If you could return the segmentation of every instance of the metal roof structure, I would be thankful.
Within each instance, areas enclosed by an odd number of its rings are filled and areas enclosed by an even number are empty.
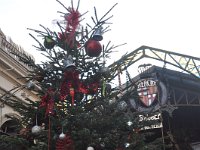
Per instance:
[[[147,46],[142,46],[138,48],[130,53],[123,56],[118,60],[109,66],[110,72],[112,76],[112,78],[116,77],[118,73],[118,70],[122,70],[122,71],[129,67],[138,61],[144,58],[148,58],[164,62],[164,64],[169,64],[180,69],[185,72],[190,74],[195,77],[199,78],[200,76],[200,58],[195,57],[178,53],[170,51],[168,51],[160,49]]]

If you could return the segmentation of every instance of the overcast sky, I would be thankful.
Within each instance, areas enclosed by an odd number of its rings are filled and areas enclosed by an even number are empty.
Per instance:
[[[79,10],[82,13],[86,11],[90,12],[84,17],[89,20],[94,11],[93,7],[95,6],[100,17],[116,3],[118,4],[111,13],[115,16],[110,20],[112,23],[110,32],[104,35],[104,42],[111,40],[113,44],[117,45],[119,44],[126,43],[128,44],[117,49],[118,53],[118,57],[114,57],[113,60],[117,59],[126,52],[130,52],[143,45],[149,46],[162,49],[176,52],[191,55],[196,57],[200,57],[200,17],[199,0],[81,0]],[[63,7],[55,0],[0,0],[0,27],[5,34],[11,37],[14,42],[21,45],[27,51],[35,56],[35,59],[39,59],[34,48],[31,46],[37,43],[28,35],[29,31],[25,28],[41,29],[39,24],[50,27],[52,30],[56,26],[52,24],[52,20],[56,19],[60,19],[59,15],[56,11],[64,11]],[[59,0],[69,7],[71,0]],[[74,0],[74,5],[76,5],[76,0]]]

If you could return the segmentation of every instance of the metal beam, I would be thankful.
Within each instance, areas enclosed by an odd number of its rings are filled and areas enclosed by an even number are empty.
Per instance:
[[[124,70],[135,63],[136,62],[143,58],[149,58],[164,62],[164,63],[172,65],[190,74],[195,77],[199,78],[200,76],[200,58],[195,57],[178,53],[164,50],[147,46],[142,46],[132,52],[121,57],[121,59],[120,59],[109,66],[108,66],[110,70],[111,76],[111,80],[117,76],[119,70],[123,71]]]

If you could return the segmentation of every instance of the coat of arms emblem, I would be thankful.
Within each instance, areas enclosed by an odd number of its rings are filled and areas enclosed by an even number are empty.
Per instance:
[[[158,92],[158,88],[156,82],[156,81],[151,78],[147,78],[149,79],[144,79],[140,80],[137,84],[137,90],[139,97],[141,101],[146,107],[150,107],[156,99],[156,97]]]

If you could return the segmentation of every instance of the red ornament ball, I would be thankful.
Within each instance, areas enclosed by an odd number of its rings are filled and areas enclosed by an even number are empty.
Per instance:
[[[95,39],[91,39],[87,41],[85,45],[85,50],[87,55],[91,57],[98,57],[102,51],[102,47],[99,41],[93,40]]]

